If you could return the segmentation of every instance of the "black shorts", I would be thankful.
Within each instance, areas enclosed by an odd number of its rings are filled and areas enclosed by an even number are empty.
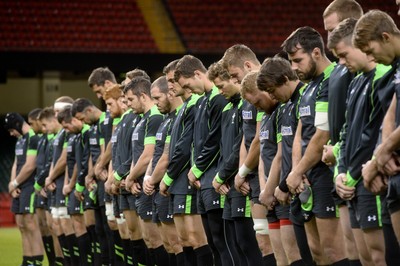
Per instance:
[[[136,199],[136,209],[138,214],[142,220],[152,220],[153,213],[152,204],[153,204],[152,199],[152,195],[147,195],[143,192],[142,191]]]
[[[130,194],[121,194],[120,193],[118,202],[119,210],[122,214],[122,212],[128,210],[132,210],[137,211],[136,206],[136,198],[133,194],[129,193]]]
[[[260,204],[259,199],[260,191],[260,187],[259,176],[255,174],[250,174],[247,176],[247,180],[249,181],[250,188],[251,190],[250,195],[250,199],[254,202],[252,203]]]
[[[173,214],[198,214],[197,209],[197,198],[196,194],[192,195],[193,194],[185,195],[175,194],[171,194],[171,203],[170,207]]]
[[[267,210],[267,214],[266,217],[269,224],[272,223],[274,223],[279,222],[279,218],[277,217],[276,208],[271,209],[273,210]]]
[[[57,184],[56,188],[54,192],[55,192],[54,197],[55,195],[55,203],[54,207],[67,207],[67,198],[64,194],[63,196],[63,185],[58,185],[58,181]]]
[[[363,182],[359,182],[356,186],[356,194],[354,198],[350,200],[350,204],[353,209],[350,213],[349,211],[350,216],[355,216],[350,218],[350,221],[355,221],[359,224],[351,224],[352,228],[361,228],[362,230],[369,229],[376,229],[382,227],[382,207],[381,196],[374,195],[370,192],[364,187]]]
[[[396,176],[390,177],[388,186],[387,199],[387,206],[390,213],[391,214],[392,214],[400,210],[400,175],[394,175]]]
[[[97,182],[97,202],[98,206],[105,206],[105,202],[106,202],[105,198],[106,196],[104,183],[106,182],[100,180],[98,181]],[[112,201],[111,200],[111,197],[110,200],[108,202]]]
[[[84,199],[83,204],[84,210],[93,209],[99,208],[98,207],[98,202],[97,191],[88,191],[86,188],[83,192],[83,195]]]
[[[282,205],[278,203],[277,203],[274,208],[275,213],[276,217],[280,220],[287,219],[285,220],[289,219],[290,215],[290,205]]]
[[[67,205],[68,214],[71,215],[83,214],[83,204],[75,197],[74,192],[76,190],[74,190],[69,194],[68,201],[68,207]]]
[[[33,214],[35,211],[34,205],[35,199],[35,193],[33,185],[31,186],[26,186],[19,189],[21,190],[20,194],[18,198],[13,198],[11,206],[11,211],[15,214],[29,214],[29,213]]]
[[[48,210],[48,199],[39,194],[36,194],[35,197],[35,205],[34,203],[35,208],[41,209]]]
[[[119,197],[122,195],[113,195],[111,196],[111,200],[113,211],[113,213],[116,218],[120,218],[121,216],[122,210],[121,212],[119,205],[120,207],[120,202],[121,198]]]
[[[211,189],[207,189],[199,190],[198,193],[197,203],[199,214],[204,214],[210,210],[219,209],[224,207],[225,197],[216,192],[213,188],[209,188]]]
[[[236,218],[251,218],[251,201],[249,196],[244,196],[241,194],[237,192],[238,193],[230,193],[225,199],[224,205],[223,208],[223,219],[228,220],[232,220]]]
[[[172,223],[173,221],[173,213],[171,208],[170,210],[170,197],[165,197],[161,195],[157,190],[153,195],[153,214],[152,221],[155,223],[163,222],[164,223]]]
[[[302,226],[306,222],[312,219],[313,215],[314,216],[312,212],[306,212],[302,209],[301,204],[301,202],[297,195],[293,197],[292,198],[290,202],[289,213],[289,220],[294,224]]]

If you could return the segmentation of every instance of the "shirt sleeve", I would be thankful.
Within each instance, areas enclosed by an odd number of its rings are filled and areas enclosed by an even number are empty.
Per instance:
[[[193,138],[193,129],[195,114],[197,109],[196,108],[195,102],[190,102],[186,108],[186,109],[183,121],[184,127],[183,131],[175,146],[169,149],[173,149],[172,154],[168,166],[167,172],[164,176],[164,182],[170,186],[174,180],[178,178],[183,169],[187,167],[190,162],[191,149],[187,147],[191,147]]]
[[[220,152],[221,126],[222,111],[227,103],[225,99],[222,95],[219,94],[215,96],[210,104],[210,115],[209,122],[210,128],[209,133],[204,143],[203,148],[199,155],[195,160],[195,163],[192,167],[192,171],[196,178],[200,178],[203,173],[207,170],[214,160],[214,158],[218,156]]]
[[[315,113],[315,127],[321,130],[328,131],[329,131],[328,114],[328,97],[329,79],[324,79],[319,86],[316,98]]]

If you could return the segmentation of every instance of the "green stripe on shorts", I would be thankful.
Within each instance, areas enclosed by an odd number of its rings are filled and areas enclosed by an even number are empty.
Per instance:
[[[185,214],[189,214],[191,213],[192,201],[192,195],[186,195],[186,202],[185,206],[186,206],[185,210]]]

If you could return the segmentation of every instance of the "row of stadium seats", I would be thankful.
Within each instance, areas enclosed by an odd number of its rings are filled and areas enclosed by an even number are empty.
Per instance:
[[[102,0],[94,2],[89,0],[49,1],[7,0],[0,2],[0,51],[44,51],[67,52],[104,52],[155,53],[159,51],[140,10],[135,0]],[[318,29],[325,37],[321,15],[329,1],[312,0],[301,0],[297,1],[287,0],[229,0],[225,1],[205,0],[193,0],[189,1],[175,0],[164,0],[165,6],[177,28],[188,52],[195,53],[221,53],[228,47],[236,43],[244,43],[259,53],[271,53],[278,52],[282,41],[297,27],[308,25]],[[374,8],[378,8],[388,12],[397,19],[394,0],[379,1],[369,0],[359,0],[365,11]]]

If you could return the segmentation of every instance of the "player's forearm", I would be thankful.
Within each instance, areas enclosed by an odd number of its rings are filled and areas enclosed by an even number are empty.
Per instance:
[[[110,161],[112,156],[112,149],[111,142],[109,142],[106,147],[104,151],[101,156],[100,161],[99,163],[101,167],[105,167]]]
[[[65,168],[67,164],[66,161],[67,161],[66,158],[67,154],[66,149],[64,149],[60,157],[56,163],[57,164],[54,164],[50,172],[49,178],[53,181],[58,177],[65,172]]]
[[[164,153],[159,160],[152,174],[151,173],[152,179],[152,183],[157,184],[155,183],[159,183],[162,179],[164,175],[167,170],[169,159],[169,155]]]
[[[259,162],[260,150],[260,145],[259,136],[257,133],[253,140],[249,149],[249,151],[244,162],[244,163],[248,168],[253,169],[257,166]]]
[[[16,180],[18,184],[20,184],[26,181],[32,174],[36,168],[36,165],[34,161],[30,162],[28,162],[24,164],[24,165],[21,169],[18,175],[15,176],[15,180]]]
[[[323,130],[317,129],[315,133],[307,146],[306,150],[299,163],[296,167],[295,170],[299,173],[303,174],[314,167],[321,159],[323,151],[323,147],[329,139],[329,131],[325,131]]]
[[[272,190],[268,192],[272,193],[279,184],[281,171],[282,158],[282,154],[281,143],[279,143],[278,146],[277,152],[272,162],[270,170],[266,184],[266,188]]]

